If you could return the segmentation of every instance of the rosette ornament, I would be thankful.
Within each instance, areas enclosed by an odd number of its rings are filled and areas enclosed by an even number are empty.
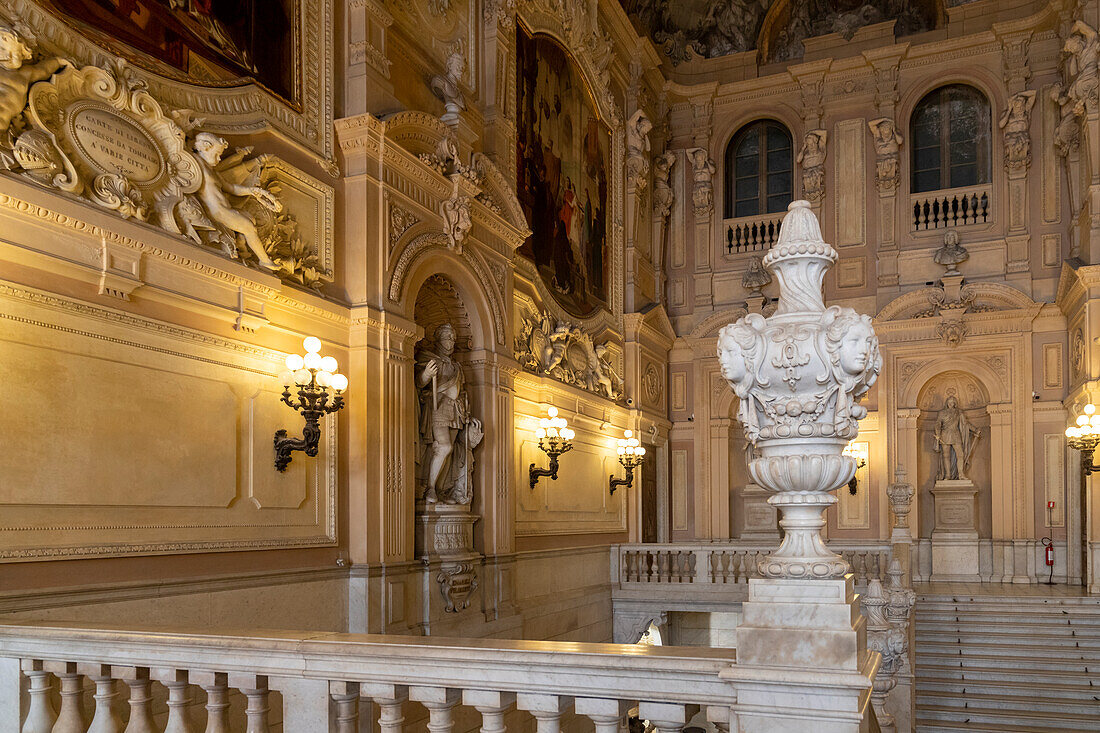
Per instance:
[[[768,501],[779,510],[785,535],[780,548],[759,562],[762,576],[776,578],[841,578],[851,569],[841,556],[828,550],[821,537],[825,510],[838,500],[830,493],[850,482],[856,471],[856,461],[843,453],[846,446],[858,433],[858,422],[867,412],[859,403],[881,370],[881,357],[870,317],[846,308],[825,306],[822,294],[823,277],[839,256],[822,238],[819,224],[807,200],[792,201],[776,243],[762,261],[779,285],[779,302],[771,318],[752,313],[720,330],[717,351],[723,375],[739,399],[738,417],[755,452],[748,468],[755,482],[775,494]]]

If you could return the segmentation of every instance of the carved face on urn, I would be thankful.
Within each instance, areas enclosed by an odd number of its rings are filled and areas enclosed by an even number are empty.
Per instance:
[[[721,330],[718,340],[718,354],[722,377],[732,384],[739,383],[745,376],[747,371],[744,352],[733,335],[731,327],[727,326]]]
[[[24,61],[30,60],[32,55],[30,50],[15,32],[11,29],[0,27],[0,67],[10,70],[16,70],[21,68]]]
[[[841,340],[839,350],[839,362],[842,369],[850,375],[855,376],[863,373],[869,365],[876,338],[870,325],[864,318],[857,319]]]

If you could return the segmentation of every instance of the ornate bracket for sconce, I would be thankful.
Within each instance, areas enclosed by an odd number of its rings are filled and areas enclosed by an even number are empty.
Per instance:
[[[305,356],[290,353],[286,360],[288,371],[283,373],[284,390],[281,397],[284,404],[301,413],[305,421],[302,438],[290,438],[285,429],[278,430],[274,435],[275,467],[280,472],[285,472],[291,460],[293,451],[304,451],[307,456],[316,458],[321,432],[319,421],[323,416],[340,410],[344,405],[343,392],[348,386],[348,378],[336,372],[338,364],[332,356],[320,357],[319,352],[321,344],[318,338],[309,337],[304,340]],[[297,387],[297,401],[292,401],[291,383]]]
[[[633,437],[632,431],[626,430],[624,434],[626,439],[619,439],[617,450],[619,461],[626,471],[626,477],[622,479],[617,478],[613,475],[609,476],[609,488],[612,495],[618,487],[622,486],[629,489],[633,486],[634,468],[644,462],[645,449],[637,438]]]
[[[548,412],[549,418],[540,419],[540,426],[536,432],[539,442],[539,448],[548,455],[550,460],[548,469],[538,468],[535,463],[530,463],[530,489],[534,489],[540,477],[546,476],[556,481],[559,464],[558,457],[572,449],[572,440],[575,436],[575,432],[567,426],[567,420],[558,417],[558,410],[554,407],[549,407]]]
[[[854,474],[847,484],[850,494],[854,496],[857,494],[858,486],[858,476]],[[864,468],[867,464],[866,459],[860,458],[857,461],[857,470]]]

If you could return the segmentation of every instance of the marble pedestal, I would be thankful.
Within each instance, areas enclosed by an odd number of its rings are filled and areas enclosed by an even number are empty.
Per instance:
[[[755,483],[746,484],[741,492],[743,511],[743,525],[739,536],[739,540],[749,540],[778,545],[780,540],[777,511],[767,500],[771,493]]]
[[[719,674],[737,688],[736,712],[742,733],[772,733],[780,731],[812,730],[816,733],[853,733],[870,730],[866,721],[872,683],[881,659],[879,654],[867,649],[865,620],[860,611],[859,596],[854,591],[854,576],[849,573],[842,580],[752,579],[749,583],[749,598],[743,605],[743,619],[737,630],[737,663]],[[790,717],[794,710],[805,710],[805,720]]]
[[[980,582],[976,501],[977,487],[968,479],[939,480],[931,490],[934,496],[935,522],[931,538],[932,560],[932,581],[963,582]]]
[[[427,604],[425,616],[429,623],[444,613],[457,613],[469,607],[475,590],[479,587],[478,572],[482,557],[473,550],[473,526],[481,517],[471,512],[468,505],[417,502],[415,542],[416,556],[425,566],[424,580],[424,594]],[[434,584],[438,589],[432,593]]]

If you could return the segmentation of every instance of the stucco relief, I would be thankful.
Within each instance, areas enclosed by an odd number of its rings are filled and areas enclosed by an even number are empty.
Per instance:
[[[78,196],[120,216],[142,220],[201,246],[217,248],[228,257],[254,264],[288,281],[318,289],[331,277],[322,267],[316,249],[303,242],[296,218],[284,207],[278,182],[264,176],[265,157],[253,157],[251,148],[236,148],[227,157],[228,142],[201,128],[204,123],[188,110],[165,110],[149,92],[146,83],[121,59],[103,68],[93,66],[77,67],[72,61],[52,58],[32,63],[33,51],[12,29],[0,28],[0,49],[8,55],[7,82],[0,91],[0,167],[38,184]]]
[[[609,340],[597,344],[589,334],[575,323],[555,318],[548,312],[527,314],[522,321],[515,345],[515,357],[526,370],[539,374],[543,374],[613,400],[621,399],[623,391],[623,379],[614,364]]]

